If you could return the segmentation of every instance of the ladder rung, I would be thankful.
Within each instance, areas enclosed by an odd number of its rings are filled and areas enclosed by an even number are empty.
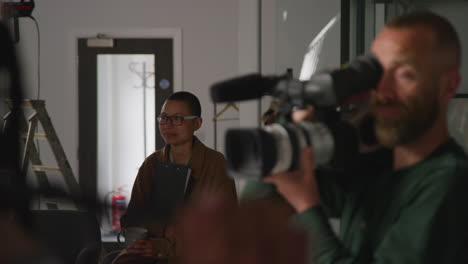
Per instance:
[[[34,138],[41,139],[47,139],[47,138],[46,134],[42,133],[35,133],[34,136]],[[27,133],[25,133],[23,134],[22,135],[23,138],[27,138]]]
[[[44,185],[47,179],[46,172],[57,172],[61,174],[68,188],[68,191],[73,195],[77,208],[83,209],[78,200],[81,195],[80,187],[74,176],[72,171],[68,163],[66,155],[62,147],[49,116],[45,108],[45,102],[42,100],[25,100],[22,105],[23,107],[27,106],[32,108],[35,112],[28,119],[24,119],[25,111],[22,111],[21,118],[22,127],[21,132],[29,132],[30,137],[26,137],[22,165],[22,174],[26,174],[29,164],[32,164],[31,169],[35,172],[39,185]],[[52,152],[55,158],[58,168],[44,166],[40,159],[39,152],[32,139],[33,135],[36,138],[44,139],[48,140]],[[40,132],[35,128],[41,123],[43,129],[40,134],[32,131]],[[8,103],[10,108],[13,106],[11,101]]]
[[[60,171],[60,168],[56,167],[49,167],[41,165],[32,165],[32,169],[35,171],[44,171],[42,172],[49,171]]]

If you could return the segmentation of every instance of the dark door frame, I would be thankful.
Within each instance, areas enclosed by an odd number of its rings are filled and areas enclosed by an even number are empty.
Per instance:
[[[167,97],[173,92],[174,86],[174,39],[170,38],[118,38],[114,39],[114,46],[110,48],[102,47],[87,47],[87,38],[78,38],[78,54],[79,58],[78,67],[78,77],[79,139],[78,143],[79,149],[78,153],[79,165],[79,181],[81,189],[85,197],[89,201],[97,201],[97,89],[97,56],[100,54],[155,54],[155,73],[156,115],[160,114],[162,105]],[[156,149],[163,147],[163,141],[159,134],[160,133],[156,133]],[[162,80],[168,80],[170,84],[169,88],[163,89],[158,85]]]

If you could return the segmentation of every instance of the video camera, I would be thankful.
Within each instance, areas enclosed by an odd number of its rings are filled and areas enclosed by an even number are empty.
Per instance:
[[[382,67],[373,54],[359,57],[343,67],[335,70],[322,72],[314,75],[307,81],[301,81],[293,79],[289,76],[273,76],[265,77],[258,74],[252,74],[216,83],[211,88],[211,97],[215,103],[239,101],[259,98],[264,95],[271,95],[280,102],[278,113],[278,123],[267,126],[263,129],[254,128],[250,129],[231,129],[227,131],[225,145],[228,171],[235,178],[258,179],[273,173],[294,170],[299,167],[300,153],[301,149],[310,145],[314,154],[315,167],[326,165],[340,166],[358,154],[359,139],[356,129],[348,123],[341,120],[339,110],[340,106],[346,105],[361,97],[377,86],[382,74]],[[291,113],[294,107],[303,107],[307,105],[313,105],[315,110],[314,121],[307,121],[296,124],[291,122]]]

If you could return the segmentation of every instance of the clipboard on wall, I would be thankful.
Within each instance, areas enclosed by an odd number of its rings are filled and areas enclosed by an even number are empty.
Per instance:
[[[173,216],[177,209],[181,207],[183,204],[190,180],[191,170],[188,166],[176,164],[174,163],[158,162],[156,166],[153,184],[153,198],[152,198],[154,214],[158,219],[167,220]]]

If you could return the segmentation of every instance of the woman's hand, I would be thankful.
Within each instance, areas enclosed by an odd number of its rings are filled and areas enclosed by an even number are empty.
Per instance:
[[[153,251],[152,241],[149,239],[135,239],[132,244],[128,245],[127,249],[128,253],[133,254],[140,255],[144,257],[152,257],[154,256]]]
[[[144,264],[149,264],[154,263],[155,259],[152,253],[152,245],[150,239],[138,239],[132,244],[127,247],[126,252],[116,257],[112,264],[131,264],[135,263]]]

